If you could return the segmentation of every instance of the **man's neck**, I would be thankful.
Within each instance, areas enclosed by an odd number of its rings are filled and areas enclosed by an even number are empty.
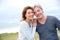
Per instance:
[[[42,23],[40,24],[45,24],[47,17],[48,16],[43,16],[42,18],[38,19],[38,22]]]

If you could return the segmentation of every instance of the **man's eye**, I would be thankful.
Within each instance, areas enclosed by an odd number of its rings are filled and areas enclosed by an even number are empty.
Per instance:
[[[40,10],[37,10],[38,13]]]

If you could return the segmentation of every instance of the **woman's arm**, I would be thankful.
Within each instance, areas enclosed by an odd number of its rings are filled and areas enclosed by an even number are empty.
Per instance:
[[[31,29],[27,28],[30,27],[25,23],[21,23],[20,26],[20,28],[23,33],[23,34],[26,38],[32,40],[30,39],[34,39],[35,31],[36,31],[36,27],[32,27]]]

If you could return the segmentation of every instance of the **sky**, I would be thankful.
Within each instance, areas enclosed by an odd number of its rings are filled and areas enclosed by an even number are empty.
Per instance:
[[[54,16],[58,18],[59,20],[60,18],[60,10],[59,12],[60,8],[60,0],[0,0],[0,33],[10,32],[17,32],[19,28],[19,23],[20,25],[19,21],[21,17],[22,11],[25,6],[33,6],[39,4],[41,5],[44,10],[45,14],[48,15]],[[14,31],[12,31],[12,30],[13,30]]]

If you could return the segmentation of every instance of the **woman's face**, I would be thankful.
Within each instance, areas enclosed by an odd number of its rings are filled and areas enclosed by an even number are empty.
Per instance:
[[[31,20],[33,19],[34,13],[32,9],[27,9],[26,16],[25,14],[26,18],[26,19]]]

